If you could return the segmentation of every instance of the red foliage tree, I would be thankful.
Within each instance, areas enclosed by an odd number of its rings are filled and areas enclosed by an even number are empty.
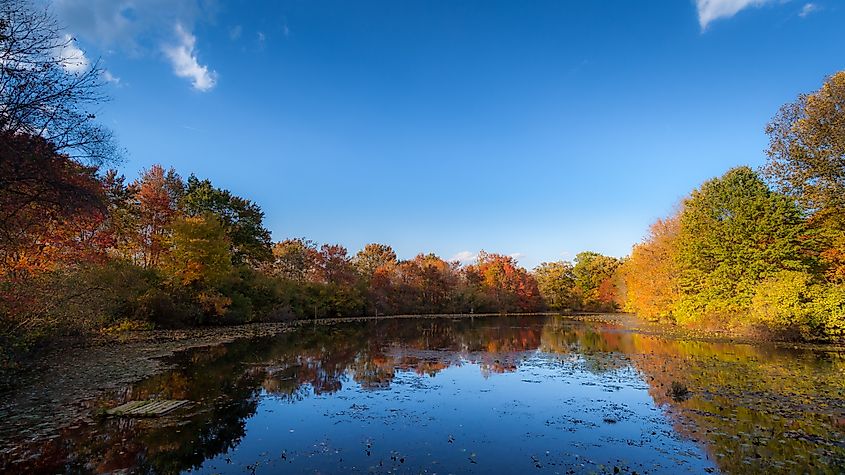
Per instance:
[[[183,191],[183,185],[180,177],[172,168],[166,172],[161,165],[153,165],[150,169],[143,172],[141,178],[133,185],[137,190],[135,196],[138,209],[139,225],[136,236],[137,254],[137,259],[141,265],[148,268],[158,266],[163,253],[166,249],[166,242],[172,221],[177,214],[179,197]]]
[[[33,272],[54,269],[58,264],[82,262],[102,256],[108,243],[107,234],[103,232],[102,224],[106,217],[105,194],[93,168],[84,166],[55,151],[55,147],[41,137],[3,132],[0,136],[0,223],[0,264],[4,276],[8,278],[20,277]]]

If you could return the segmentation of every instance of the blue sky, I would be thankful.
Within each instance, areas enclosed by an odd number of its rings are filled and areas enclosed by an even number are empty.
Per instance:
[[[368,242],[390,243],[404,259],[422,251],[465,258],[483,249],[517,256],[524,266],[571,257],[585,249],[622,257],[645,233],[650,222],[666,214],[694,187],[736,165],[762,165],[767,141],[763,127],[782,104],[819,87],[824,77],[845,67],[842,51],[845,4],[837,0],[529,1],[306,1],[238,2],[191,0],[55,0],[52,7],[88,61],[98,58],[108,71],[110,101],[98,114],[128,152],[120,170],[132,177],[155,162],[174,167],[185,176],[194,173],[262,205],[275,240],[302,235],[319,242],[339,242],[354,252]]]

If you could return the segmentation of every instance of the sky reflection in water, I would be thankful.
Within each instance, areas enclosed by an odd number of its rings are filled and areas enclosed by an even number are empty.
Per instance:
[[[373,321],[303,328],[286,335],[196,350],[177,357],[178,368],[135,385],[124,394],[132,399],[159,397],[199,401],[192,411],[158,420],[109,420],[67,435],[64,454],[72,461],[65,468],[99,471],[127,468],[139,471],[170,473],[189,470],[204,473],[356,472],[597,473],[702,473],[706,471],[791,473],[797,470],[833,474],[845,470],[845,416],[843,412],[843,361],[842,354],[779,349],[772,347],[682,341],[628,332],[611,324],[575,322],[559,317],[453,319],[434,319]],[[667,392],[673,380],[689,386],[691,397],[675,401]]]

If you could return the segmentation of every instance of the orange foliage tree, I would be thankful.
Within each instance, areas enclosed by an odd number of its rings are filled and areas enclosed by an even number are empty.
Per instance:
[[[627,287],[627,300],[625,309],[651,319],[668,318],[672,316],[672,308],[678,297],[678,273],[675,258],[679,228],[679,213],[665,219],[660,219],[651,225],[648,236],[642,243],[635,245],[630,256],[623,265],[621,271]]]
[[[134,197],[136,202],[138,218],[138,229],[134,235],[136,247],[136,261],[145,268],[152,268],[157,267],[163,254],[167,249],[167,241],[172,220],[177,216],[179,199],[183,191],[183,185],[181,179],[174,169],[166,170],[161,165],[153,165],[150,169],[143,171],[139,180],[134,183],[133,187],[137,190]]]
[[[477,263],[466,268],[466,273],[475,277],[475,281],[480,283],[484,292],[496,311],[533,311],[539,309],[542,303],[536,279],[522,267],[518,266],[513,257],[481,251],[478,256]]]

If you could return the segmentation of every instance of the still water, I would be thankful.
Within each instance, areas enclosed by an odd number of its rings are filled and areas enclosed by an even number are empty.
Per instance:
[[[563,317],[497,317],[468,319],[398,319],[309,326],[275,337],[243,341],[185,352],[175,358],[175,369],[138,383],[102,404],[153,398],[194,400],[193,407],[159,419],[99,419],[93,424],[66,430],[61,438],[45,444],[36,460],[14,468],[19,471],[243,474],[284,473],[800,473],[845,473],[845,356],[842,352],[703,342],[638,333],[612,323],[572,321]]]

